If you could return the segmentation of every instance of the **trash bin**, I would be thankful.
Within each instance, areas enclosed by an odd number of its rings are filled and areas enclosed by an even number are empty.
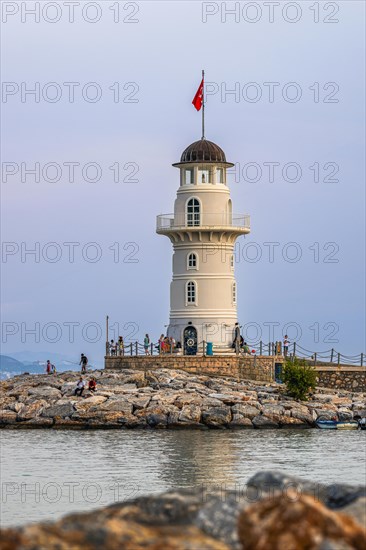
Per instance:
[[[213,356],[213,343],[211,342],[207,342],[206,349],[206,355],[209,356]]]
[[[275,363],[275,382],[278,383],[282,383],[282,363]]]

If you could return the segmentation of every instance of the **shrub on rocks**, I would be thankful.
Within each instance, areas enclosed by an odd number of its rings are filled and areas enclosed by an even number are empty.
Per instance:
[[[282,375],[282,379],[285,384],[288,395],[295,398],[303,401],[307,400],[310,390],[316,387],[317,372],[303,360],[295,358],[293,361],[287,360],[283,368]]]

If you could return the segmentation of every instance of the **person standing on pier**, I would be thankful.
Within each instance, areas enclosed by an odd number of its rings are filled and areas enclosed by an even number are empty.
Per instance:
[[[145,355],[149,355],[149,351],[150,339],[148,334],[145,334],[144,341],[144,345]]]
[[[287,357],[288,353],[289,342],[288,335],[285,335],[284,338],[283,343],[283,347],[284,357]]]
[[[240,350],[240,341],[241,337],[240,330],[240,326],[238,322],[235,323],[234,341],[235,353],[238,354],[239,354]]]
[[[79,364],[80,366],[81,364],[81,373],[86,373],[87,369],[88,360],[86,356],[82,353],[81,354],[81,358]]]

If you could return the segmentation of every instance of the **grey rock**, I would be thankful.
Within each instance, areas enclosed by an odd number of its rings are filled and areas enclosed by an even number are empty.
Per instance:
[[[257,407],[247,404],[237,404],[231,407],[234,414],[237,413],[251,420],[259,414],[259,410]],[[262,408],[259,404],[258,405]]]
[[[207,409],[202,412],[202,422],[207,425],[213,427],[217,427],[224,426],[230,423],[232,417],[230,408],[222,406],[223,407],[211,407]]]
[[[65,418],[75,413],[75,410],[72,403],[64,403],[66,404],[51,406],[43,410],[41,416],[48,418],[57,417]]]
[[[258,416],[254,417],[252,421],[254,428],[264,429],[269,428],[275,428],[279,427],[279,422],[267,416],[263,415],[256,415]]]
[[[263,471],[256,474],[248,481],[247,485],[256,489],[263,497],[274,492],[287,490],[293,487],[300,494],[307,494],[311,495],[325,504],[328,508],[335,509],[339,509],[355,501],[359,498],[366,496],[366,487],[362,486],[353,486],[345,484],[336,484],[326,485],[305,480],[276,471]]]

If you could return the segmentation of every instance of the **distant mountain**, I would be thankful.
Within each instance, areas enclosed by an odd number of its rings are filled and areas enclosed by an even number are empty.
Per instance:
[[[24,364],[16,359],[12,357],[1,355],[0,356],[0,368],[1,370],[10,368],[11,369],[22,369],[24,366]]]

